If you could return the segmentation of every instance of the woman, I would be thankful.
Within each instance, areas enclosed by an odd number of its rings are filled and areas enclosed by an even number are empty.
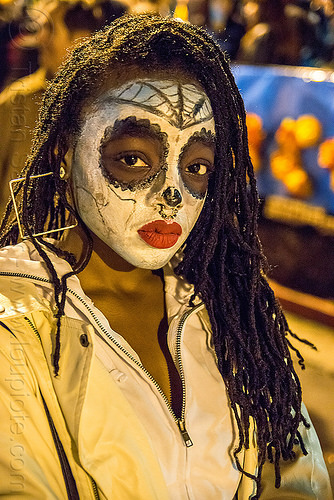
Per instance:
[[[26,163],[25,180],[12,183],[15,204],[9,203],[2,227],[1,267],[3,360],[1,397],[6,418],[2,419],[3,452],[1,477],[10,476],[3,490],[6,495],[13,485],[32,498],[62,498],[185,499],[273,498],[284,474],[278,498],[331,498],[331,494],[319,444],[301,402],[301,388],[289,354],[288,326],[265,278],[265,262],[256,233],[257,193],[248,152],[243,104],[222,52],[207,34],[198,28],[176,20],[147,15],[123,18],[77,47],[56,77],[45,97],[31,155]],[[19,244],[19,230],[26,239]]]

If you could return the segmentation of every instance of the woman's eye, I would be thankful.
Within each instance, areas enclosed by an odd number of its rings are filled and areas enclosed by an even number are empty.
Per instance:
[[[203,175],[205,175],[208,171],[208,167],[205,165],[201,163],[197,163],[190,165],[187,167],[186,167],[185,171],[192,174]]]
[[[132,167],[148,167],[150,166],[146,162],[136,155],[132,154],[128,154],[119,157],[116,159],[127,166]]]

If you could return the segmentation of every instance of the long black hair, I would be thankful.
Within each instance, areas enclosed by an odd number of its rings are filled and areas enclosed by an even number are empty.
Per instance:
[[[79,128],[79,119],[83,106],[116,71],[126,75],[129,67],[151,74],[155,71],[184,71],[195,81],[199,82],[211,101],[216,127],[215,171],[210,178],[206,200],[200,216],[187,241],[183,260],[174,271],[194,285],[195,294],[204,301],[210,318],[218,366],[227,387],[230,402],[238,425],[239,443],[234,453],[238,469],[259,483],[265,459],[275,462],[276,486],[280,485],[279,459],[293,459],[293,444],[297,440],[306,454],[298,428],[301,422],[307,425],[301,413],[301,387],[293,366],[289,350],[288,326],[280,307],[266,279],[267,266],[257,234],[258,197],[253,170],[248,150],[244,106],[224,54],[208,34],[200,28],[180,21],[153,15],[121,17],[111,25],[76,47],[46,92],[30,156],[25,167],[26,180],[15,187],[24,228],[48,267],[55,290],[58,324],[54,364],[56,374],[59,368],[61,318],[66,298],[66,277],[59,278],[43,245],[69,260],[75,274],[88,263],[93,247],[89,233],[68,200],[66,182],[58,177],[61,164]],[[72,256],[33,234],[62,226],[70,213],[86,231],[87,242],[80,266]],[[241,449],[249,446],[249,427],[252,418],[257,432],[258,458],[258,472],[256,477],[242,469],[237,457]],[[10,201],[2,224],[0,238],[1,246],[18,242],[18,228]],[[51,172],[53,176],[34,179],[34,190],[30,186],[30,176]]]

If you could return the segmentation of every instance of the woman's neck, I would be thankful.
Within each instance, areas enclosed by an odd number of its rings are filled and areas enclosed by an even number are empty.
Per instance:
[[[163,278],[161,274],[147,269],[138,268],[128,263],[96,236],[92,234],[93,242],[93,251],[87,266],[78,274],[83,290],[92,300],[97,308],[101,310],[108,320],[112,329],[124,337],[140,357],[142,363],[160,385],[171,402],[170,380],[173,380],[174,400],[179,401],[178,395],[180,391],[178,376],[167,347],[167,331],[168,325],[165,308]],[[71,251],[79,249],[79,241],[72,237],[72,242],[67,241],[66,250]]]
[[[161,286],[161,278],[154,272],[149,269],[144,269],[136,267],[129,263],[114,251],[99,238],[95,234],[91,233],[93,244],[93,249],[88,263],[85,267],[78,275],[85,293],[93,299],[96,294],[100,296],[105,293],[130,296],[128,295],[144,291],[151,296],[151,290],[155,288],[159,281]],[[80,261],[85,243],[85,236],[78,230],[73,230],[64,239],[61,244],[62,249],[74,254],[77,260]]]

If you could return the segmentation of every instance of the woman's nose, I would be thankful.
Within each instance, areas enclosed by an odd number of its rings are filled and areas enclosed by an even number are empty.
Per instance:
[[[182,197],[181,194],[177,188],[172,187],[168,186],[164,191],[163,190],[162,197],[168,206],[173,207],[179,206],[182,201]]]

